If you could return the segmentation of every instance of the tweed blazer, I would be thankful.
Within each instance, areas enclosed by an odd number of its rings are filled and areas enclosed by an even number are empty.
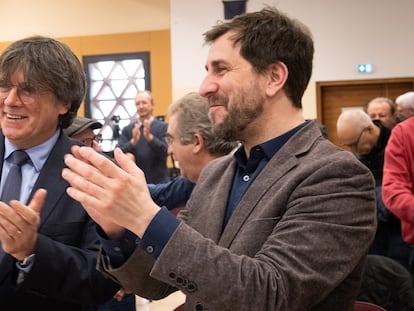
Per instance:
[[[370,172],[354,155],[337,147],[322,137],[317,124],[310,122],[290,139],[269,162],[244,195],[223,231],[223,221],[235,167],[234,157],[230,155],[213,161],[203,171],[186,207],[178,216],[182,220],[156,261],[138,247],[121,267],[111,268],[102,255],[99,261],[99,268],[120,281],[124,287],[148,298],[159,299],[178,289],[186,295],[185,310],[284,310],[289,311],[304,310],[351,311],[353,302],[358,294],[365,257],[375,232],[376,220],[374,181]]]
[[[7,253],[0,262],[0,310],[57,310],[61,311],[84,310],[94,310],[93,305],[100,304],[110,299],[119,288],[119,285],[104,276],[96,270],[96,259],[100,245],[96,232],[96,225],[79,203],[68,196],[65,189],[70,185],[61,176],[62,169],[65,165],[63,159],[65,154],[70,153],[70,147],[76,143],[61,132],[60,136],[47,159],[33,188],[31,196],[37,189],[42,188],[48,191],[46,199],[40,214],[40,222],[35,250],[35,259],[29,273],[20,275],[14,258]],[[4,156],[4,136],[0,130],[0,177]]]

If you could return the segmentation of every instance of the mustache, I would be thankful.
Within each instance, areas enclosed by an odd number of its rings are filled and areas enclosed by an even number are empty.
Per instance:
[[[227,96],[219,95],[217,94],[215,94],[209,97],[208,98],[209,103],[210,107],[215,106],[224,106],[226,109],[228,106],[228,104],[229,100]]]

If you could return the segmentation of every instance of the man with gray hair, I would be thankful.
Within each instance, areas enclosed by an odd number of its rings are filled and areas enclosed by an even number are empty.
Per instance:
[[[367,104],[366,110],[368,114],[372,120],[378,120],[386,127],[392,129],[397,122],[396,113],[396,108],[394,102],[390,98],[384,97],[377,97],[370,100]]]
[[[401,224],[398,218],[393,215],[387,208],[382,199],[382,190],[384,155],[388,140],[392,131],[383,125],[379,120],[373,120],[361,109],[350,109],[342,112],[337,121],[337,132],[338,138],[344,148],[349,150],[355,154],[359,160],[369,168],[373,175],[375,180],[375,189],[377,209],[377,217],[378,223],[375,237],[370,249],[369,253],[389,257],[401,263],[404,267],[409,268],[409,259],[411,247],[402,240],[401,229]]]
[[[395,101],[397,109],[397,113],[400,120],[402,121],[414,115],[414,91],[409,91],[397,97]]]
[[[180,169],[181,175],[196,183],[201,172],[205,165],[212,160],[230,153],[237,146],[237,142],[223,140],[222,138],[214,134],[211,121],[208,116],[208,109],[209,107],[207,99],[202,97],[197,92],[193,92],[186,95],[169,106],[169,123],[167,131],[167,140],[169,147],[169,152],[173,154],[179,165]]]

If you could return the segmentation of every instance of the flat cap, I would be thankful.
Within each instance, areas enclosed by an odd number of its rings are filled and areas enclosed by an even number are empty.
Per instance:
[[[97,129],[102,128],[102,124],[98,121],[97,120],[84,117],[81,117],[77,116],[69,127],[63,130],[65,132],[67,136],[72,136],[82,132],[84,130],[88,128],[95,129]]]

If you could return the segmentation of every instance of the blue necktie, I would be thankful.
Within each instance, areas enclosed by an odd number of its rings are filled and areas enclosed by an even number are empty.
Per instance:
[[[14,199],[19,200],[20,196],[21,185],[22,179],[21,166],[29,160],[29,157],[25,151],[21,150],[15,150],[11,155],[11,159],[12,165],[8,174],[3,188],[3,192],[1,196],[1,200],[7,204],[9,204],[10,200]]]
[[[1,196],[1,201],[9,204],[10,200],[20,198],[20,192],[22,179],[21,168],[22,165],[29,160],[29,157],[25,151],[20,150],[16,150],[10,155],[11,159],[12,165],[6,178],[3,189],[3,192]],[[1,241],[0,243],[0,263],[4,260],[5,254],[1,246]],[[1,281],[8,269],[4,268],[3,274],[0,270],[0,281]]]

